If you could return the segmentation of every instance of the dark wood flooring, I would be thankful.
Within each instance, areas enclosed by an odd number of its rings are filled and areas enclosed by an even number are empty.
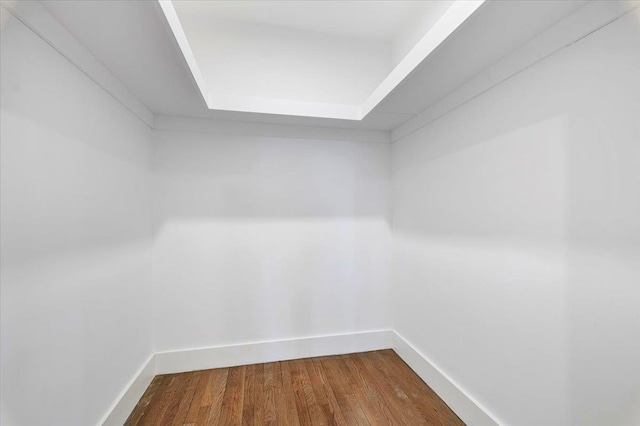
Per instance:
[[[128,419],[125,425],[372,425],[465,425],[446,404],[390,349],[356,354],[321,357],[156,376]]]

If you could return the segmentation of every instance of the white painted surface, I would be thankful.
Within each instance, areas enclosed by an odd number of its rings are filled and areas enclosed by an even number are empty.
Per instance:
[[[390,49],[389,43],[343,37],[262,24],[238,22],[212,18],[206,15],[180,13],[182,2],[174,3],[183,28],[197,61],[198,67],[205,79],[205,85],[212,102],[219,95],[234,95],[242,97],[269,98],[343,105],[360,105],[379,84],[391,70]]]
[[[86,1],[48,0],[42,4],[59,22],[97,58],[155,114],[159,115],[292,125],[388,130],[405,121],[410,115],[387,112],[374,112],[362,121],[256,113],[209,110],[206,105],[177,44],[165,20],[156,9],[160,7],[155,1],[118,1],[98,0]],[[118,22],[117,32],[114,29],[113,22]]]
[[[394,129],[424,109],[432,105],[488,67],[586,3],[582,0],[543,2],[488,2],[434,52],[434,56],[420,65],[361,121],[354,120],[354,106],[280,100],[267,100],[249,97],[251,112],[208,110],[171,32],[157,10],[158,4],[154,1],[63,1],[49,0],[44,3],[45,8],[113,73],[138,99],[157,115],[305,126],[384,130]],[[301,107],[308,115],[320,114],[323,118],[318,117],[283,115]],[[356,7],[354,2],[321,2],[348,7]],[[264,114],[266,105],[278,107],[277,114]],[[445,2],[413,2],[427,4],[439,10]],[[421,31],[403,36],[412,40],[421,36]],[[246,97],[224,102],[246,102]],[[223,2],[232,8],[239,2]],[[303,4],[299,2],[284,2],[288,5]],[[404,29],[411,29],[414,24],[408,24]],[[114,32],[113,22],[119,22]]]
[[[490,410],[505,425],[601,425],[634,424],[640,386],[640,176],[640,129],[637,118],[640,114],[640,14],[636,11],[618,20],[392,144],[393,300],[393,327],[479,403]]]
[[[483,407],[475,400],[471,397],[457,384],[423,354],[396,332],[392,332],[393,349],[422,380],[430,386],[436,393],[456,414],[461,419],[468,425],[479,426],[495,426],[499,425],[498,421]]]
[[[447,36],[451,34],[483,1],[469,1],[418,2],[412,1],[346,2],[310,1],[306,2],[268,1],[205,2],[160,0],[160,4],[189,66],[210,109],[314,117],[360,120]],[[413,46],[428,45],[428,49]]]
[[[361,121],[447,38],[451,35],[483,4],[484,0],[455,1],[438,4],[407,2],[380,3],[372,2],[311,2],[303,12],[302,5],[289,2],[241,3],[229,5],[223,2],[200,2],[160,0],[161,8],[209,109]],[[403,9],[404,23],[400,25],[396,16],[388,14],[395,32],[375,25],[375,19],[367,20],[367,16],[376,16],[385,21],[384,9]],[[348,36],[354,32],[341,29],[357,28],[358,21],[366,22],[355,33],[380,33],[379,37],[358,38]],[[310,30],[318,27],[321,21],[329,33]],[[381,35],[390,32],[392,36],[387,40]],[[413,17],[406,13],[411,9],[416,9]],[[351,12],[352,19],[346,19],[346,11]],[[240,16],[244,18],[229,20],[229,16]]]
[[[154,258],[156,350],[164,351],[362,331],[388,328],[387,303],[387,282],[390,238],[387,217],[387,190],[389,178],[389,143],[297,139],[166,131],[155,131],[154,190],[155,239]]]
[[[174,2],[182,15],[199,15],[207,19],[222,19],[235,22],[266,25],[347,38],[375,41],[389,43],[402,36],[409,26],[416,25],[415,18],[424,15],[431,15],[434,20],[438,18],[443,6],[432,1],[393,0],[367,1],[341,1],[329,2],[322,0],[306,0],[302,2],[293,2],[285,0],[237,0],[232,2],[221,0],[201,1],[179,0]],[[442,3],[452,3],[448,0]]]
[[[383,131],[322,127],[300,126],[259,123],[202,119],[181,117],[156,116],[154,128],[158,130],[170,130],[177,131],[211,133],[222,135],[257,136],[275,138],[341,141],[352,142],[368,142],[391,143],[390,132]]]
[[[419,5],[425,8],[429,8],[428,13],[417,11],[407,18],[403,25],[395,30],[393,38],[388,38],[391,42],[391,62],[394,68],[409,53],[424,36],[437,22],[455,2],[455,0],[441,0],[437,1],[426,1],[420,2],[416,1],[410,2],[415,5]],[[377,3],[391,3],[395,4],[396,2],[374,2]]]
[[[1,150],[0,154],[1,244],[1,419],[3,425],[88,425],[97,423],[152,351],[150,297],[151,286],[150,159],[150,130],[147,126],[25,26],[3,11],[1,46]]]
[[[172,1],[166,0],[159,0],[158,6],[166,18],[166,22],[172,33],[176,43],[181,52],[195,84],[204,102],[208,104],[208,93],[207,84],[198,65],[192,48],[178,17]]]
[[[366,116],[399,86],[419,65],[427,60],[429,56],[460,28],[483,4],[485,0],[468,0],[464,1],[455,1],[416,43],[368,97],[362,102],[362,117]]]
[[[259,342],[176,351],[160,352],[155,355],[158,374],[172,373],[271,362],[312,357],[353,353],[392,348],[393,333],[389,330],[377,330],[355,333],[351,333]]]
[[[139,401],[157,373],[156,368],[156,354],[152,354],[133,377],[121,393],[116,399],[112,406],[99,424],[103,426],[119,426],[123,425]]]
[[[430,54],[428,58],[415,68],[408,77],[377,105],[376,110],[417,114],[433,105],[506,56],[515,51],[559,21],[583,7],[587,2],[583,0],[556,0],[552,1],[487,1],[460,27]]]
[[[396,140],[426,125],[495,86],[563,49],[625,14],[635,7],[640,7],[640,2],[616,1],[592,1],[553,25],[513,52],[486,68],[470,80],[466,82],[392,131],[392,139]],[[449,82],[437,81],[444,86],[449,86]],[[527,3],[526,8],[530,7],[531,3]],[[536,8],[540,3],[533,4]],[[566,11],[566,6],[561,11]]]
[[[155,198],[156,350],[166,351],[275,340],[388,328],[387,299],[393,295],[395,327],[463,390],[510,424],[550,424],[637,425],[639,401],[639,230],[638,27],[640,20],[636,11],[398,142],[394,147],[396,281],[387,289],[389,238],[386,195],[388,146],[386,134],[353,135],[347,131],[239,125],[164,117],[157,132]],[[12,19],[2,34],[2,424],[94,424],[120,398],[106,423],[118,423],[150,374],[150,366],[135,373],[151,351],[149,188],[148,173],[149,129],[42,41]],[[41,410],[32,410],[29,397],[43,401]],[[209,134],[217,128],[227,135]]]
[[[46,10],[39,1],[14,1],[2,0],[2,6],[8,9],[2,12],[7,14],[7,19],[11,13],[37,34],[53,48],[75,65],[81,71],[133,113],[150,126],[153,126],[153,113],[138,99],[97,59],[54,18]]]

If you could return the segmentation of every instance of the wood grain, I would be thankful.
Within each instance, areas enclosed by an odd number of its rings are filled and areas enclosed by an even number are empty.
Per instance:
[[[433,426],[465,425],[442,400],[391,349],[355,354],[323,357],[156,376],[126,422],[126,426],[161,425],[251,425],[310,425],[314,426],[343,425],[435,425]]]

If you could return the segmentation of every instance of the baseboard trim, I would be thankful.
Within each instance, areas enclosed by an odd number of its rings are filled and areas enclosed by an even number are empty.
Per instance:
[[[425,383],[427,383],[438,395],[467,425],[474,426],[498,426],[502,424],[500,421],[466,392],[424,355],[399,334],[393,330],[393,349]]]
[[[155,361],[155,354],[152,354],[136,373],[118,397],[99,424],[105,426],[122,426],[139,401],[156,374]]]
[[[334,355],[391,348],[393,335],[392,330],[376,330],[363,332],[259,342],[188,350],[172,351],[156,353],[156,374],[163,374],[261,363],[320,356]]]
[[[370,331],[259,342],[184,350],[160,352],[153,354],[136,373],[99,424],[106,426],[122,425],[131,413],[156,374],[166,374],[287,360],[320,356],[326,356],[386,349],[393,349],[449,406],[469,426],[499,426],[501,422],[466,392],[402,336],[393,330],[374,330]]]

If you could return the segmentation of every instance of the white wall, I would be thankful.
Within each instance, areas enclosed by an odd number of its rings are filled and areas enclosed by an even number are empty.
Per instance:
[[[383,143],[244,136],[175,131],[155,131],[153,203],[155,237],[154,260],[156,349],[160,351],[388,328],[387,303],[387,284],[390,244],[388,221],[389,143]]]
[[[1,383],[2,413],[0,422],[4,425],[96,425],[152,351],[150,297],[151,275],[150,129],[40,38],[3,10],[1,46],[1,267],[1,322],[2,328]]]
[[[598,425],[637,424],[640,404],[640,174],[640,100],[639,13],[611,24],[389,147],[383,143],[151,130],[14,18],[2,27],[1,122],[1,221],[2,424],[96,424],[151,352],[389,328],[390,325],[507,425]],[[393,241],[390,245],[388,183],[392,178]],[[388,284],[391,248],[393,252],[393,280]],[[151,264],[156,285],[151,296]]]
[[[599,425],[638,424],[631,414],[640,404],[640,103],[640,14],[636,12],[615,22],[505,82],[441,118],[394,143],[392,150],[393,327],[506,425]]]

